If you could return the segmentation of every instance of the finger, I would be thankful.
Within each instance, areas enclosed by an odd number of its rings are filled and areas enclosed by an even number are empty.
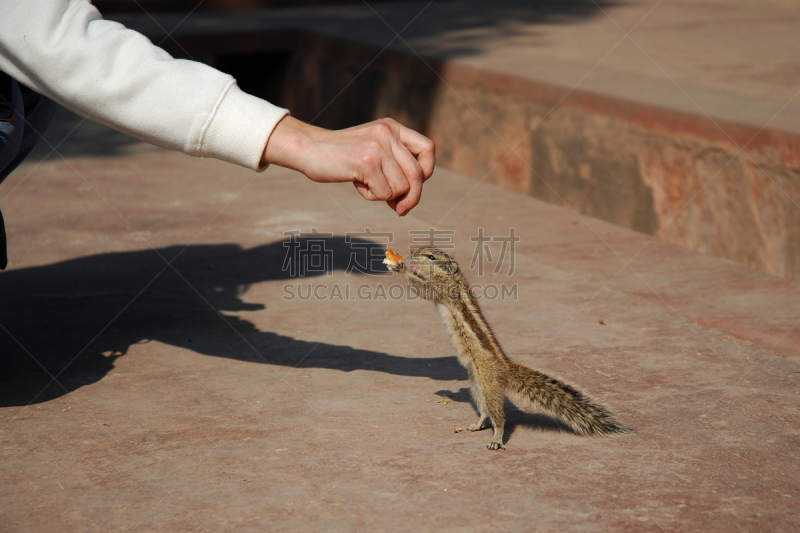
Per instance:
[[[430,139],[419,133],[403,126],[399,126],[398,132],[400,141],[407,147],[410,152],[416,156],[419,164],[423,172],[423,179],[426,180],[432,175],[435,164],[435,148],[434,144]]]
[[[421,166],[408,149],[403,144],[397,143],[393,143],[393,152],[397,161],[401,168],[409,185],[409,189],[407,193],[397,198],[399,202],[393,207],[402,217],[406,214],[414,207],[418,204],[421,196],[424,178],[424,173]]]
[[[391,151],[387,151],[382,160],[382,165],[383,175],[391,188],[392,192],[391,196],[382,199],[386,200],[391,200],[399,197],[407,193],[410,189],[409,181],[395,158]]]
[[[364,198],[368,200],[388,200],[398,196],[393,191],[391,186],[387,180],[383,169],[384,165],[385,154],[381,148],[377,146],[367,155],[360,158],[358,165],[358,173],[354,181],[357,188]]]
[[[355,187],[361,196],[365,199],[369,201],[375,201],[379,200],[369,189],[367,185],[363,183],[357,181],[353,183]]]
[[[376,193],[368,184],[359,182],[353,182],[355,187],[362,197],[369,201],[388,201],[392,196],[391,189],[387,186],[381,191],[383,192]]]
[[[386,202],[389,207],[393,210],[397,212],[397,204],[399,200],[398,199],[394,199]]]
[[[401,166],[406,162],[402,159],[398,161],[398,155],[402,156],[403,151],[407,152],[406,158],[414,159],[407,149],[402,150],[394,130],[399,125],[388,118],[373,124],[374,132],[373,141],[379,143],[381,150],[381,168],[386,179],[392,190],[392,196],[384,199],[389,200],[397,198],[408,192],[410,187],[406,169]]]
[[[407,215],[419,202],[421,197],[421,192],[413,197],[408,194],[396,199],[396,204],[394,204],[393,208],[397,213],[398,215],[403,216]]]
[[[425,180],[424,172],[419,162],[403,143],[393,142],[391,146],[392,153],[406,178],[409,182],[416,181],[421,184]]]
[[[356,181],[353,183],[365,199],[372,201],[380,200],[387,201],[396,197],[383,172],[375,172],[370,174],[362,181]]]

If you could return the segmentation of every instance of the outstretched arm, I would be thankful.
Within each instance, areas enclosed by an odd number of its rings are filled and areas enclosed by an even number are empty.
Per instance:
[[[194,155],[217,158],[260,171],[269,162],[299,170],[318,183],[351,181],[366,200],[385,200],[399,215],[406,215],[419,201],[423,181],[433,173],[434,149],[431,140],[387,118],[338,132],[312,127],[286,115],[288,111],[242,91],[231,76],[201,63],[173,58],[142,35],[104,18],[88,0],[0,0],[0,69],[27,86],[77,113],[156,145]]]
[[[431,176],[434,168],[434,145],[430,139],[390,119],[382,119],[359,126],[337,131],[327,130],[306,124],[290,116],[285,116],[273,131],[266,145],[262,161],[294,169],[304,173],[312,180],[320,183],[353,182],[360,194],[367,200],[384,200],[401,216],[407,214],[420,200],[423,182]]]

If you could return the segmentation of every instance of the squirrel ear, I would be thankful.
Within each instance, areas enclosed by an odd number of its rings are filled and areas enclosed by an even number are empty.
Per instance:
[[[458,264],[454,261],[450,260],[448,263],[444,265],[444,270],[449,274],[447,275],[453,276],[458,270]]]

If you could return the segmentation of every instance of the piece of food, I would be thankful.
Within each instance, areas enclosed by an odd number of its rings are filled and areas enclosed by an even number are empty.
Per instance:
[[[386,257],[382,262],[390,269],[395,268],[399,263],[403,262],[403,258],[401,255],[394,253],[392,249],[388,249],[385,253]]]

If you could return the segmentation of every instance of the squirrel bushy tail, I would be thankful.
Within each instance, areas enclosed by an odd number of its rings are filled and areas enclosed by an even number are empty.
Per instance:
[[[603,435],[619,433],[630,433],[630,429],[615,422],[609,411],[595,402],[587,395],[573,386],[547,374],[519,363],[509,361],[509,376],[507,384],[509,391],[516,397],[540,407],[562,420],[579,435]]]

